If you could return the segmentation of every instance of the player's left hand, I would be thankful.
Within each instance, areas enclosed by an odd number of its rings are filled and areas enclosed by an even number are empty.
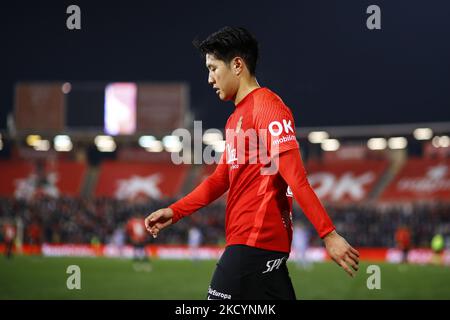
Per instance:
[[[145,227],[149,233],[151,233],[154,238],[156,238],[159,232],[163,229],[172,224],[172,218],[174,214],[172,208],[162,208],[150,214],[144,219]]]
[[[349,275],[353,277],[355,273],[359,268],[359,252],[355,249],[342,237],[334,230],[323,238],[328,253],[333,260],[346,271]]]

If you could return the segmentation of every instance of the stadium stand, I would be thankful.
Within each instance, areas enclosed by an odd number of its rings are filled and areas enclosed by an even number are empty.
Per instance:
[[[0,218],[21,219],[24,230],[24,243],[42,242],[55,243],[90,243],[95,236],[103,243],[108,243],[116,229],[124,224],[134,214],[143,215],[171,203],[186,190],[192,189],[192,182],[186,187],[189,165],[178,166],[168,163],[147,163],[115,161],[108,160],[101,164],[94,192],[87,197],[81,197],[81,187],[86,176],[86,164],[63,161],[51,164],[38,161],[34,167],[28,162],[1,161],[0,166],[2,172]],[[413,232],[413,246],[427,246],[437,229],[446,234],[450,233],[450,162],[446,159],[411,158],[378,198],[371,197],[382,176],[390,168],[387,160],[355,160],[326,163],[308,162],[309,180],[326,206],[329,213],[339,229],[351,242],[360,247],[395,247],[395,230],[401,225],[409,225]],[[161,234],[155,243],[168,244],[184,244],[191,224],[199,225],[204,232],[204,244],[223,244],[224,214],[224,196],[214,204],[201,210],[190,219],[186,219]],[[196,184],[213,171],[214,165],[197,166]],[[305,220],[299,207],[295,206],[294,219]],[[317,236],[312,243],[319,244]]]

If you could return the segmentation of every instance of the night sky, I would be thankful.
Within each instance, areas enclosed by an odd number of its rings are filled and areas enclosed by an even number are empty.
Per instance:
[[[133,1],[75,1],[3,1],[0,5],[1,66],[0,107],[0,129],[6,128],[6,115],[12,111],[14,83],[18,81],[150,81],[162,82],[181,81],[190,83],[191,107],[195,120],[204,120],[204,127],[223,127],[234,107],[231,102],[222,103],[207,83],[207,72],[202,59],[191,43],[196,36],[203,38],[225,25],[243,26],[254,32],[260,43],[261,55],[257,71],[257,78],[260,84],[276,92],[293,111],[297,126],[317,126],[450,121],[450,2],[421,0],[371,1],[360,0],[342,1]],[[66,9],[72,3],[81,7],[81,30],[71,31],[66,28]],[[381,30],[368,30],[366,26],[366,7],[375,3],[381,7]]]

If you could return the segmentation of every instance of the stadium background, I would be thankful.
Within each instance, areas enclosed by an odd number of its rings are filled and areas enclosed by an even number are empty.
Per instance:
[[[134,268],[129,243],[121,250],[114,244],[129,219],[163,207],[188,192],[215,167],[203,164],[173,165],[168,151],[179,149],[179,142],[169,137],[176,128],[187,128],[194,138],[193,144],[214,149],[219,154],[223,149],[220,135],[194,135],[194,120],[202,122],[203,130],[215,128],[221,130],[234,105],[221,103],[207,83],[204,63],[190,43],[195,36],[203,37],[225,25],[242,25],[252,30],[260,41],[261,55],[257,73],[258,82],[279,94],[294,113],[298,137],[311,182],[339,230],[362,253],[363,265],[356,279],[350,279],[328,260],[315,233],[296,205],[293,215],[311,230],[310,258],[316,261],[312,270],[298,269],[290,262],[292,276],[299,298],[394,299],[449,299],[450,261],[450,137],[450,82],[449,5],[442,0],[428,6],[424,1],[380,1],[382,30],[368,30],[366,25],[368,1],[348,2],[329,1],[301,2],[280,5],[262,1],[240,3],[238,8],[206,2],[128,2],[124,4],[76,2],[81,9],[81,30],[67,30],[66,23],[68,2],[3,3],[0,33],[4,44],[0,90],[0,208],[1,242],[5,242],[5,225],[14,226],[14,258],[0,260],[0,298],[46,298],[202,299],[223,243],[224,198],[164,232],[156,239],[145,239],[154,269],[148,272]],[[112,96],[123,89],[135,104],[137,126],[128,134],[107,135],[105,131],[105,98],[109,89]],[[187,238],[190,227],[198,225],[203,235],[200,261],[190,261]],[[382,266],[382,290],[368,290],[366,268],[370,263]],[[412,247],[405,265],[395,237],[401,226],[409,229]],[[75,263],[82,269],[82,290],[68,290],[66,267]],[[445,249],[438,258],[430,248],[431,238],[442,233]],[[193,157],[194,148],[183,156]],[[6,252],[6,244],[0,244],[0,251]]]

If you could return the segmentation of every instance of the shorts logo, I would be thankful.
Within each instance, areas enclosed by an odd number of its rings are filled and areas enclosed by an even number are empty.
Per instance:
[[[280,266],[281,266],[283,262],[286,258],[287,257],[282,257],[284,258],[281,258],[273,260],[268,260],[266,264],[267,269],[263,272],[262,272],[263,274],[266,273],[273,271],[275,269],[277,269],[278,270]]]
[[[215,290],[210,287],[208,289],[208,295],[207,300],[211,300],[226,299],[231,299],[231,294],[224,294],[226,293],[219,292]]]

